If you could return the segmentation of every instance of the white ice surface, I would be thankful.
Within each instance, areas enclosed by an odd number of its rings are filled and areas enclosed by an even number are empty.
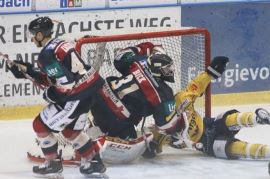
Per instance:
[[[139,159],[131,164],[121,165],[107,165],[107,175],[112,179],[188,179],[269,179],[270,177],[267,171],[267,161],[242,161],[217,159],[205,156],[199,152],[189,150],[183,151],[168,148],[156,158],[151,160]],[[28,119],[29,120],[5,121],[0,121],[0,179],[27,179],[34,178],[31,171],[33,163],[29,162],[26,157],[26,152],[32,147],[35,136],[32,130],[32,120]],[[258,126],[254,128],[244,129],[239,133],[238,137],[245,140],[255,143],[262,143],[270,145],[270,126]],[[214,108],[213,113],[214,115],[229,109],[235,108],[241,111],[253,111],[258,107],[263,107],[270,110],[270,104],[266,105],[255,105],[235,106]],[[64,167],[64,174],[65,179],[85,178],[79,174],[78,168],[72,167]]]

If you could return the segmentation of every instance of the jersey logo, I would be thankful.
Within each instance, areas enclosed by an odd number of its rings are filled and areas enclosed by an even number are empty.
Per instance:
[[[166,118],[165,118],[167,122],[171,120],[173,115],[175,115],[175,107],[176,105],[174,100],[170,101],[165,102],[163,106],[164,106],[164,107]]]
[[[45,70],[48,75],[48,76],[52,77],[56,77],[57,78],[63,76],[64,74],[59,64],[58,63],[54,63],[45,67]]]
[[[198,90],[198,86],[196,84],[192,84],[190,87],[190,89],[192,92],[196,92]]]
[[[175,101],[173,100],[169,101],[168,101],[164,103],[165,114],[168,115],[172,113],[175,109]]]
[[[192,113],[189,119],[189,124],[188,133],[192,141],[197,141],[193,139],[198,138],[202,137],[200,135],[202,134],[198,133],[201,131],[199,131],[199,127],[197,123],[198,121],[196,120],[196,116]]]

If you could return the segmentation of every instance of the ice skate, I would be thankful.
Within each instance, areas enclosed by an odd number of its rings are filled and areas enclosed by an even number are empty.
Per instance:
[[[49,161],[45,161],[42,165],[38,166],[34,166],[33,168],[33,172],[35,177],[44,178],[61,179],[63,179],[64,178],[62,174],[63,169],[62,162],[60,159],[54,159],[56,160]]]
[[[109,177],[105,174],[106,168],[101,159],[100,158],[99,154],[98,156],[95,156],[93,160],[90,161],[84,160],[83,159],[80,167],[80,171],[85,177],[90,178],[104,178],[104,179]]]
[[[60,152],[57,158],[52,160],[47,160],[42,164],[38,166],[34,166],[33,168],[33,172],[35,177],[44,178],[62,179],[64,178],[62,174],[63,170],[62,159],[62,152],[60,149]]]
[[[262,108],[259,108],[255,110],[255,114],[257,115],[257,122],[261,124],[270,124],[270,114],[267,110]]]

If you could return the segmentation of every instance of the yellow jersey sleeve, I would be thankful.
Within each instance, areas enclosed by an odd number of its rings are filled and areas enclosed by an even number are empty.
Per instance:
[[[190,81],[185,89],[176,93],[175,98],[176,104],[176,108],[177,110],[181,110],[183,111],[188,108],[193,107],[193,105],[195,101],[197,98],[198,97],[202,96],[206,89],[208,85],[211,81],[211,77],[207,72],[203,72],[200,74],[191,81]]]

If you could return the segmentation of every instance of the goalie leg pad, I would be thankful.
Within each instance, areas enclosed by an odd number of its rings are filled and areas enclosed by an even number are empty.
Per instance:
[[[103,145],[101,152],[101,156],[104,161],[108,163],[117,164],[129,163],[140,157],[146,149],[146,143],[148,143],[153,140],[153,135],[150,133],[146,133],[148,134],[145,134],[146,139],[142,136],[132,140],[125,140],[115,137],[109,137],[107,136],[104,144]]]

